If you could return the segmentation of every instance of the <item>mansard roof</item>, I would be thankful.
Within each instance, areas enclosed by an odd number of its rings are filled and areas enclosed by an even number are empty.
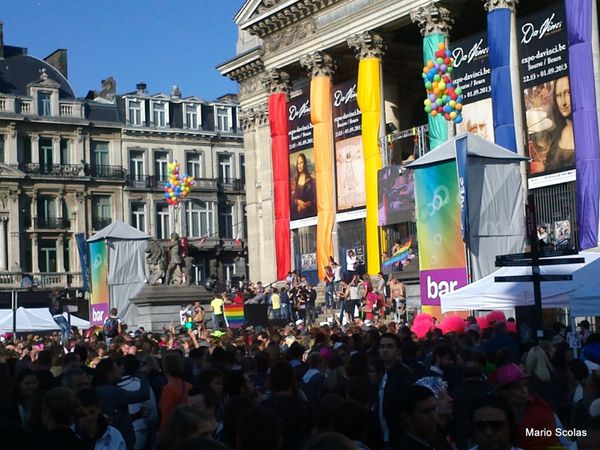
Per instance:
[[[59,89],[59,99],[75,99],[75,94],[73,89],[67,79],[55,68],[47,62],[23,52],[17,52],[7,51],[4,59],[0,59],[0,93],[22,96],[29,96],[27,87],[31,84],[40,85],[42,69],[47,77],[46,83],[50,87],[55,87]]]

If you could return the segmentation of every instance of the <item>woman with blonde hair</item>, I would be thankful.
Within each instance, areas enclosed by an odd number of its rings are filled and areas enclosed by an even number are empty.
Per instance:
[[[531,391],[547,401],[551,405],[555,412],[560,411],[561,401],[561,391],[555,371],[545,351],[539,346],[535,346],[530,349],[525,358],[525,371],[529,378],[529,386]]]

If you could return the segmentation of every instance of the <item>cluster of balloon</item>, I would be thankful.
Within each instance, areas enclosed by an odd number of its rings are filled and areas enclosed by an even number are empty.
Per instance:
[[[438,50],[434,53],[435,60],[429,60],[423,70],[422,76],[428,96],[424,101],[425,111],[434,117],[441,113],[447,121],[451,120],[458,124],[463,121],[461,112],[463,107],[462,89],[452,82],[451,76],[454,66],[454,61],[451,56],[451,52],[446,48],[444,43],[438,43]]]
[[[195,178],[181,173],[180,163],[176,161],[167,164],[167,180],[164,187],[164,196],[168,204],[176,206],[182,199],[187,197],[195,184]]]

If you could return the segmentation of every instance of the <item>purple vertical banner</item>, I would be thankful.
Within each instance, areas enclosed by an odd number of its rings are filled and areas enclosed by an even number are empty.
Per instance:
[[[575,158],[577,176],[576,183],[577,212],[579,231],[579,249],[586,249],[596,247],[598,243],[600,180],[599,174],[600,154],[600,145],[598,131],[596,96],[594,88],[596,81],[594,70],[592,47],[592,26],[594,1],[590,0],[567,0],[565,4],[566,8],[567,27],[569,48],[569,67],[573,121],[574,136],[576,151]]]
[[[467,183],[467,173],[468,169],[467,162],[467,134],[461,138],[455,141],[456,158],[458,181],[458,189],[461,214],[461,233],[463,242],[467,243],[469,238],[468,233],[468,219],[469,221],[468,212]]]

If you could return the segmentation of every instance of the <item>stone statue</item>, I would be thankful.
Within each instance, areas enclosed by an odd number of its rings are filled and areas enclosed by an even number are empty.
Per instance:
[[[165,285],[174,284],[181,284],[181,265],[182,261],[180,253],[180,244],[179,235],[176,233],[172,233],[170,241],[168,245],[169,261],[168,266],[166,272]]]
[[[182,285],[187,286],[191,285],[192,269],[193,269],[194,257],[188,256],[187,255],[184,259],[184,266],[182,269]]]
[[[151,285],[156,285],[161,283],[164,279],[166,271],[167,263],[166,253],[164,248],[158,241],[153,239],[148,242],[146,250],[146,262],[148,265],[150,273],[150,277],[149,281]]]

